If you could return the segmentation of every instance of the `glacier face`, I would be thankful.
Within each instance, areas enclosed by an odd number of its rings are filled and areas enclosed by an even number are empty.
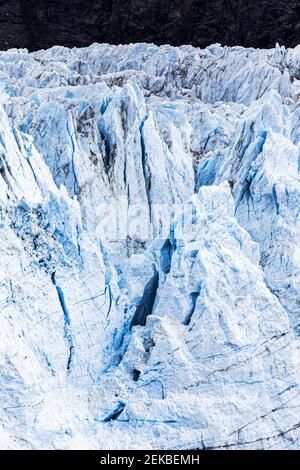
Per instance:
[[[300,364],[300,260],[298,246],[300,231],[300,182],[299,178],[300,132],[300,48],[263,50],[211,46],[201,51],[190,46],[175,47],[144,44],[117,46],[95,44],[85,49],[54,48],[29,54],[26,50],[12,50],[0,53],[0,262],[0,333],[1,407],[0,447],[5,449],[136,448],[209,448],[252,449],[299,448],[300,431],[299,398]]]

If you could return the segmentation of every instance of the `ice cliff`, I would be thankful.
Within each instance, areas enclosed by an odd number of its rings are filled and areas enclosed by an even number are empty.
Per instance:
[[[299,248],[300,226],[300,48],[263,50],[211,46],[202,50],[187,46],[175,47],[146,44],[115,46],[94,44],[85,49],[54,48],[29,54],[27,50],[11,50],[0,53],[0,169],[0,447],[6,449],[134,448],[219,449],[296,449],[300,447],[300,259]]]

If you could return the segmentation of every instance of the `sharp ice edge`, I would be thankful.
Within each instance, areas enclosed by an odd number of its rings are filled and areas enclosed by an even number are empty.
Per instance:
[[[30,54],[25,50],[12,50],[0,53],[0,241],[0,312],[1,448],[65,449],[72,448],[218,448],[249,449],[300,448],[299,362],[300,304],[299,300],[300,270],[299,248],[300,224],[299,140],[300,48],[263,50],[211,46],[201,51],[190,46],[175,47],[144,44],[117,46],[95,44],[82,50],[59,47]],[[98,236],[94,212],[101,203],[122,197],[130,207],[138,202],[146,206],[148,222],[153,224],[152,210],[155,203],[176,204],[188,203],[200,217],[188,221],[189,239],[176,239],[174,225],[160,244],[132,237],[112,244]]]

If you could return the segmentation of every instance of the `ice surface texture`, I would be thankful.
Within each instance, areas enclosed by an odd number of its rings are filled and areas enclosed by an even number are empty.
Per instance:
[[[138,448],[298,449],[300,445],[300,257],[299,253],[300,219],[299,141],[300,48],[261,50],[212,46],[202,50],[187,46],[177,48],[144,44],[117,46],[95,44],[85,49],[54,48],[30,54],[25,50],[11,50],[0,54],[0,349],[0,447],[5,449]],[[110,204],[129,212],[130,233],[116,233]],[[154,239],[160,227],[154,212],[158,206],[167,212],[177,208],[164,236]],[[137,207],[144,211],[144,223],[155,235],[143,236],[135,223]],[[180,220],[185,219],[185,236],[179,235]]]

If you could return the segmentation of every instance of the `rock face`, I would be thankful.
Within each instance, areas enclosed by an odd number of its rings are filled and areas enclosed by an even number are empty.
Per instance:
[[[230,46],[241,45],[249,47],[271,48],[278,42],[287,46],[297,46],[300,37],[299,12],[299,3],[295,0],[263,0],[259,1],[237,0],[163,0],[78,0],[23,0],[7,1],[3,0],[0,6],[0,49],[15,47],[26,47],[30,50],[47,48],[57,44],[72,47],[87,46],[94,42],[106,42],[114,44],[127,44],[141,41],[175,45],[190,44],[200,47],[205,47],[213,43],[220,43]]]
[[[300,262],[299,257],[300,216],[299,143],[300,49],[276,48],[269,51],[213,46],[201,50],[188,46],[177,47],[140,44],[119,47],[95,44],[82,50],[59,47],[29,54],[27,50],[11,50],[0,54],[0,352],[1,449],[137,448],[205,448],[256,449],[299,448],[300,430],[299,405]]]

